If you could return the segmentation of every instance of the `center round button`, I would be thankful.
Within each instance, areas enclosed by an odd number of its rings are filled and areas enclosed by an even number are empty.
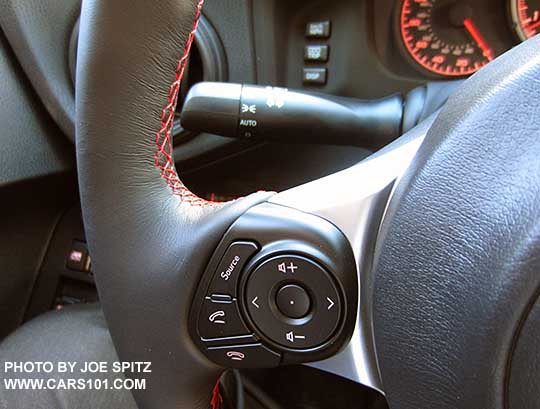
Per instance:
[[[311,302],[310,297],[306,290],[300,286],[295,284],[288,284],[278,290],[276,296],[276,304],[280,312],[287,317],[295,319],[301,318],[305,316],[309,313],[311,306]]]

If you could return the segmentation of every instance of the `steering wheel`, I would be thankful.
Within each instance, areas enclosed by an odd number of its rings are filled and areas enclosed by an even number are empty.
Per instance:
[[[384,391],[391,408],[468,408],[539,407],[539,374],[540,196],[540,38],[532,39],[501,57],[467,81],[440,112],[392,144],[352,168],[279,194],[261,192],[227,203],[213,203],[194,196],[180,180],[174,168],[170,132],[181,78],[204,0],[164,0],[157,2],[88,0],[83,2],[78,53],[76,101],[77,158],[83,215],[102,305],[120,360],[152,362],[146,390],[134,392],[140,408],[206,408],[221,367],[208,358],[193,332],[191,315],[200,290],[200,283],[233,227],[241,221],[243,240],[272,235],[270,242],[285,246],[296,237],[305,236],[310,223],[327,223],[312,236],[329,245],[311,245],[321,256],[346,265],[351,256],[353,271],[336,272],[337,287],[340,292],[344,335],[333,338],[318,355],[290,353],[295,362],[317,360],[313,365]],[[350,247],[337,254],[335,242],[336,228]],[[295,219],[298,214],[297,224],[280,225],[283,220]],[[263,221],[271,216],[270,228]]]

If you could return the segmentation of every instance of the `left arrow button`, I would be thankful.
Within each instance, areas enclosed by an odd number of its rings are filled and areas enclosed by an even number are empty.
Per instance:
[[[260,307],[257,302],[258,302],[258,296],[256,296],[251,302],[258,310]]]

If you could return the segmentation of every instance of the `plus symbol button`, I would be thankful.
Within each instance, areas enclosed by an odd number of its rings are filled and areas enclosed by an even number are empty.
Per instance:
[[[287,266],[287,269],[292,273],[294,273],[297,268],[298,270],[298,267],[291,262],[289,266]]]

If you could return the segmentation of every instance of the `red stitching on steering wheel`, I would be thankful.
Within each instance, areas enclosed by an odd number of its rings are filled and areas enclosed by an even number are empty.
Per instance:
[[[165,180],[167,185],[171,188],[173,194],[179,196],[182,201],[197,206],[216,205],[217,203],[200,198],[194,194],[183,184],[179,178],[174,165],[172,140],[171,131],[173,126],[174,116],[178,100],[178,96],[182,79],[187,65],[189,54],[199,22],[202,8],[205,0],[199,0],[197,6],[193,27],[188,37],[183,55],[179,61],[176,70],[175,80],[170,87],[168,95],[168,102],[162,112],[161,121],[161,128],[156,134],[156,142],[155,165],[160,171],[161,177]]]
[[[221,377],[219,377],[214,387],[211,401],[210,403],[211,409],[222,409],[223,401],[223,399],[221,395],[220,388]]]

